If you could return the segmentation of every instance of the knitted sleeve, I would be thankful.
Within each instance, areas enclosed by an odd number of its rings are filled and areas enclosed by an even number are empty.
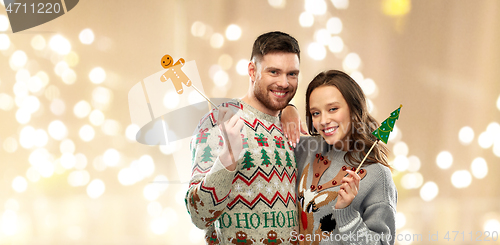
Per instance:
[[[388,170],[381,172],[380,178],[377,178],[377,183],[372,184],[374,187],[364,199],[361,208],[363,211],[362,215],[350,205],[343,209],[334,209],[334,213],[340,234],[347,239],[342,239],[341,243],[346,245],[359,244],[389,244],[393,245],[395,242],[395,224],[396,208],[397,192],[393,181]],[[380,198],[371,198],[370,195],[381,195],[385,197],[381,200]]]
[[[223,141],[218,126],[216,125],[217,111],[212,111],[208,116],[204,117],[198,126],[194,135],[191,140],[190,148],[192,153],[192,173],[189,185],[189,189],[186,195],[186,203],[187,209],[195,226],[201,229],[206,229],[212,225],[223,212],[229,200],[229,195],[234,177],[235,172],[227,170],[222,164],[218,157]]]

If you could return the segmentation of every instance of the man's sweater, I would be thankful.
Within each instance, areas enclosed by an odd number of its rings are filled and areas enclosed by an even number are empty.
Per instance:
[[[289,240],[294,231],[298,231],[298,222],[296,202],[296,166],[293,148],[287,144],[282,131],[279,118],[263,113],[240,100],[236,99],[220,105],[238,110],[237,115],[243,119],[245,124],[242,130],[243,149],[237,160],[237,166],[235,171],[229,171],[221,163],[218,157],[224,143],[216,121],[218,117],[218,110],[214,110],[201,120],[192,139],[191,144],[193,167],[189,190],[186,196],[186,206],[193,222],[198,228],[206,230],[206,240],[208,244],[290,244]]]
[[[342,244],[346,245],[361,244],[395,244],[395,223],[397,192],[391,174],[390,169],[380,164],[363,165],[358,173],[361,178],[358,193],[350,205],[342,209],[335,209],[336,201],[342,178],[347,175],[346,169],[353,169],[343,160],[346,152],[335,150],[326,143],[321,136],[315,137],[301,137],[300,142],[295,149],[298,171],[298,205],[300,234],[294,234],[294,238],[300,241],[300,244]]]

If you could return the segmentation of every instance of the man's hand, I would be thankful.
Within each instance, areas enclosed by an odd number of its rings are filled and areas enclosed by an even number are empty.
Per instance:
[[[224,139],[224,147],[219,156],[219,158],[224,167],[230,171],[234,171],[236,168],[236,162],[239,156],[242,149],[242,140],[240,134],[240,132],[244,125],[244,121],[240,117],[227,108],[221,107],[220,106],[218,116],[218,126]]]
[[[293,106],[287,106],[282,110],[281,119],[282,126],[285,136],[288,140],[290,145],[291,145],[295,148],[300,139],[300,133],[307,135],[307,130],[305,130],[303,126],[297,109]],[[300,132],[298,131],[300,127]]]

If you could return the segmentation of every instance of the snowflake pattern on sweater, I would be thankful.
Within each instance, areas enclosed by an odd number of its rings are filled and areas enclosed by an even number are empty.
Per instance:
[[[245,121],[241,136],[244,143],[242,151],[237,160],[237,166],[235,171],[228,171],[221,163],[217,156],[222,149],[220,138],[220,132],[216,121],[218,110],[213,110],[202,118],[191,141],[191,147],[193,158],[193,166],[189,189],[186,196],[186,206],[193,222],[197,227],[206,231],[206,244],[297,244],[290,240],[293,231],[298,231],[298,222],[295,190],[297,175],[296,163],[293,151],[290,147],[284,147],[284,137],[279,119],[261,112],[238,99],[234,99],[220,105],[232,109],[238,109],[237,114]]]

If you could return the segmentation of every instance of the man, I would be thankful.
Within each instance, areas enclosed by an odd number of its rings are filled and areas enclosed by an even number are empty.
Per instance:
[[[278,116],[280,110],[286,107],[295,94],[297,88],[300,59],[300,50],[297,40],[284,32],[270,32],[259,36],[254,43],[248,70],[250,85],[247,95],[242,99],[234,99],[222,104],[202,119],[191,142],[193,169],[189,190],[186,197],[186,203],[193,222],[198,228],[206,230],[206,244],[289,244],[294,242],[290,240],[292,231],[298,230],[298,220],[295,201],[296,165],[292,146],[286,143]],[[237,109],[235,115],[228,109]]]

